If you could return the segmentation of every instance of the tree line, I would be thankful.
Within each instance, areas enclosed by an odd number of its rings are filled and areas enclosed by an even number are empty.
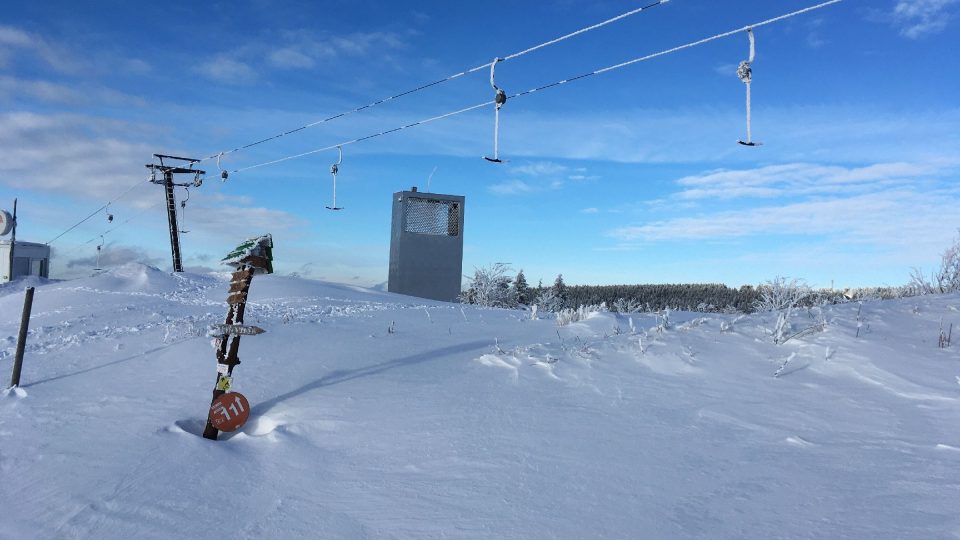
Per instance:
[[[509,275],[509,268],[501,263],[490,267],[476,269],[468,287],[461,295],[461,302],[494,307],[513,308],[536,305],[539,310],[556,312],[586,306],[620,312],[646,312],[672,309],[685,311],[750,313],[756,310],[764,292],[771,287],[773,282],[754,286],[746,285],[736,288],[717,283],[693,284],[580,285],[567,285],[560,273],[551,286],[544,286],[541,281],[535,288],[529,285],[522,269],[514,276]],[[803,285],[806,291],[800,306],[810,306],[868,298],[885,299],[912,295],[912,291],[904,287],[866,288],[842,291],[827,289],[812,289]]]

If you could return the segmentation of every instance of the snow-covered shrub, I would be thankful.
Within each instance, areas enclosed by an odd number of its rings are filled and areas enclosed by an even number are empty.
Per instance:
[[[792,308],[789,307],[777,314],[777,319],[771,332],[775,344],[780,344],[786,341],[786,335],[790,327],[789,324],[789,316],[790,318]]]
[[[543,289],[535,299],[534,304],[539,307],[540,310],[548,312],[558,312],[562,307],[562,299],[558,298],[552,288]]]
[[[643,309],[643,304],[634,299],[625,299],[621,297],[616,299],[613,304],[614,311],[621,313],[630,313],[639,312]]]
[[[566,308],[559,310],[556,314],[557,322],[559,326],[563,326],[586,319],[593,313],[598,313],[608,311],[605,302],[598,305],[582,305],[576,309],[570,308]]]
[[[952,329],[953,323],[950,322],[949,331],[945,332],[943,326],[943,320],[941,316],[940,323],[939,331],[938,344],[939,348],[946,348],[950,346],[952,335]]]
[[[941,293],[956,292],[960,291],[960,237],[956,237],[951,245],[941,254],[941,265],[934,275],[937,287]]]
[[[556,318],[558,326],[565,326],[572,323],[577,322],[585,318],[585,314],[583,310],[583,306],[577,309],[567,308],[560,309],[556,314]]]
[[[754,309],[758,312],[777,312],[777,318],[771,332],[775,344],[781,344],[797,334],[790,336],[790,317],[799,304],[810,296],[811,290],[802,279],[789,279],[785,277],[778,276],[758,287],[759,296],[754,305]]]
[[[656,318],[656,325],[654,329],[658,334],[662,334],[666,330],[670,329],[670,308],[668,307],[663,310],[659,311],[655,314]]]
[[[754,309],[758,312],[769,312],[780,311],[796,307],[811,294],[810,287],[801,279],[789,279],[785,277],[777,276],[772,280],[768,281],[758,287],[759,298],[754,302]]]
[[[923,274],[921,269],[915,267],[911,269],[910,281],[906,287],[909,291],[911,296],[917,296],[930,294],[934,294],[936,291],[932,283],[933,279],[932,278],[928,280]]]
[[[746,316],[740,315],[732,320],[722,320],[720,323],[720,333],[732,332],[736,324]]]
[[[941,255],[940,268],[932,272],[929,279],[924,275],[922,270],[918,268],[913,268],[910,276],[911,280],[906,288],[916,295],[943,293],[960,292],[960,236],[954,238],[953,242]]]
[[[509,267],[500,262],[486,268],[475,268],[474,278],[467,278],[471,281],[467,289],[460,296],[461,303],[474,304],[481,306],[511,308],[517,306],[515,290],[511,288],[511,278],[506,275]]]

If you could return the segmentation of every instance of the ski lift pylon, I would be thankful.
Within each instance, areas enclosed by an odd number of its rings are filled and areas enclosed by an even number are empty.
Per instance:
[[[338,207],[336,201],[336,192],[337,176],[339,171],[339,167],[342,163],[342,147],[338,145],[337,147],[338,153],[338,161],[330,166],[330,170],[332,177],[332,206],[326,206],[327,209],[337,211],[342,210],[344,207]]]

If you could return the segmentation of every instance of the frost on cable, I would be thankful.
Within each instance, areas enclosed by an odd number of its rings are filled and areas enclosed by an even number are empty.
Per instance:
[[[273,273],[272,256],[272,235],[266,234],[261,236],[245,240],[220,261],[224,264],[238,269],[245,265],[253,269],[255,274],[268,274]]]

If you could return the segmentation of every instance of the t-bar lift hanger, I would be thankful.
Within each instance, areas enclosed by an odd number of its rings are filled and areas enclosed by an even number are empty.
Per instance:
[[[752,64],[755,58],[755,39],[752,28],[747,28],[747,32],[749,40],[749,57],[746,61],[741,61],[737,70],[737,74],[740,79],[746,86],[746,140],[739,140],[738,143],[745,146],[758,146],[763,144],[761,143],[752,141],[751,122],[751,94],[752,72]]]
[[[494,149],[493,158],[485,156],[483,158],[491,162],[500,163],[504,161],[499,159],[498,152],[499,120],[499,112],[501,108],[507,101],[507,96],[504,90],[498,87],[495,82],[495,68],[498,63],[505,59],[498,57],[493,60],[490,69],[490,83],[495,93],[495,115],[494,138]]]
[[[336,188],[337,176],[339,169],[339,165],[342,164],[342,147],[338,145],[337,147],[338,153],[338,161],[330,166],[330,170],[332,177],[332,206],[325,207],[330,210],[342,210],[344,207],[338,207],[336,203]]]

